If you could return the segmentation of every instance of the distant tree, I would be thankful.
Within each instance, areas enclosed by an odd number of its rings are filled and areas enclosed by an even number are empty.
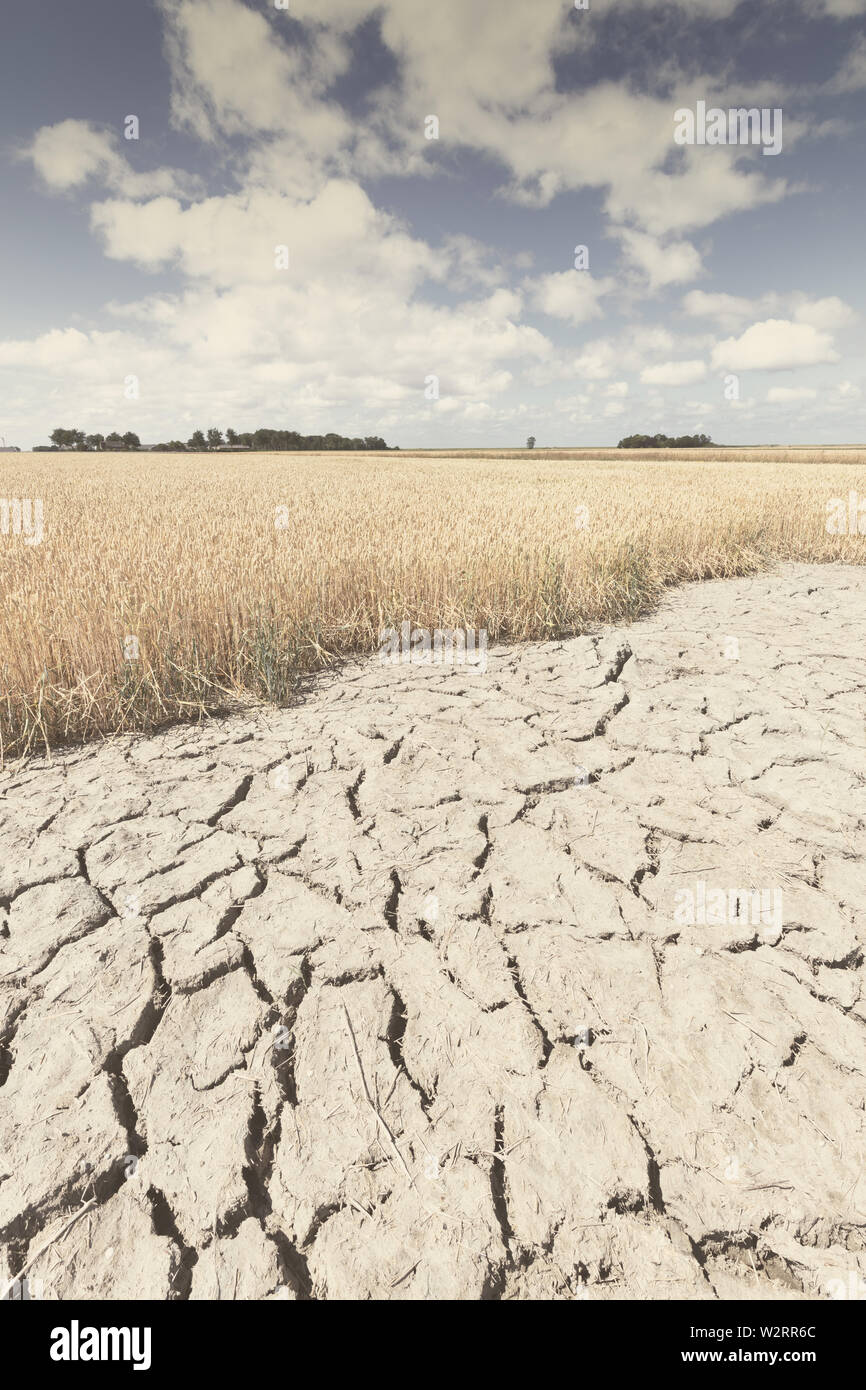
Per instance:
[[[261,451],[387,451],[389,447],[380,436],[348,437],[332,432],[322,435],[305,436],[296,431],[263,427],[253,431],[239,432],[231,428],[226,430],[225,437],[229,446]],[[97,433],[85,435],[81,430],[57,428],[50,436],[54,448],[66,447],[97,448],[115,451],[141,448],[140,439],[136,433],[129,431],[122,435],[115,430],[106,436]],[[224,436],[219,429],[212,427],[205,432],[196,429],[185,444],[177,439],[153,445],[155,452],[179,452],[186,449],[202,451],[222,445]]]
[[[359,437],[346,437],[331,431],[324,436],[319,435],[303,436],[298,432],[262,427],[252,432],[237,433],[227,430],[228,443],[235,445],[241,445],[255,451],[355,451],[366,450],[385,451],[388,447],[383,438],[377,436]]]
[[[536,439],[534,436],[529,436],[526,442],[526,446],[528,449],[532,449],[535,447]]]
[[[619,442],[618,448],[637,448],[641,449],[660,448],[692,448],[714,447],[711,439],[708,435],[702,434],[688,436],[670,437],[663,434],[657,434],[653,436],[637,434],[623,438]]]
[[[78,447],[85,443],[85,435],[83,431],[76,429],[72,429],[56,428],[49,436],[51,440],[57,447],[68,446]]]

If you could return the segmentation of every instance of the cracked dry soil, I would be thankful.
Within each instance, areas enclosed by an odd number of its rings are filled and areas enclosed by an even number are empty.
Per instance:
[[[315,686],[305,702],[68,753],[6,773],[0,804],[0,1277],[40,1280],[43,1298],[813,1298],[866,1273],[864,904],[866,569],[789,565],[763,577],[695,585],[672,593],[649,621],[590,637],[491,651],[487,672],[355,663]],[[677,919],[678,892],[709,888],[780,888],[781,923],[690,924]]]

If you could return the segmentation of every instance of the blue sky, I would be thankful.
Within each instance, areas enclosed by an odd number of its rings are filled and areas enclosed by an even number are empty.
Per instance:
[[[588,12],[560,0],[287,0],[78,0],[32,0],[5,13],[1,84],[4,214],[0,222],[0,436],[28,448],[57,425],[137,431],[144,441],[187,436],[195,426],[276,427],[382,436],[402,446],[512,446],[535,434],[539,444],[605,445],[632,431],[705,432],[722,443],[863,443],[866,399],[862,249],[866,212],[866,0],[664,0],[592,0]],[[770,157],[757,144],[677,145],[675,112],[707,107],[782,110],[782,152]],[[576,245],[588,247],[589,269],[574,269]],[[138,118],[138,139],[126,139],[129,115]]]

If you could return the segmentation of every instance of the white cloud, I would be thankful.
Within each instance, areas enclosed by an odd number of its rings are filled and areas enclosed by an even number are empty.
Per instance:
[[[169,168],[136,173],[117,134],[77,120],[40,129],[28,153],[45,185],[62,193],[103,181],[90,221],[108,257],[148,270],[176,272],[181,287],[110,308],[112,332],[60,328],[31,340],[0,341],[0,366],[20,369],[41,418],[48,390],[53,408],[93,428],[106,419],[147,436],[180,429],[178,400],[191,424],[217,400],[237,426],[288,412],[301,428],[334,427],[347,411],[366,422],[464,420],[478,427],[521,416],[521,390],[569,380],[585,387],[579,410],[594,400],[597,420],[625,409],[630,373],[655,386],[687,385],[706,377],[705,354],[731,365],[785,365],[838,360],[830,334],[853,320],[852,310],[838,298],[768,292],[753,298],[694,290],[683,299],[685,314],[742,335],[714,345],[710,331],[676,334],[630,313],[627,330],[580,343],[565,354],[522,318],[526,308],[577,327],[592,323],[614,302],[636,308],[641,297],[702,275],[701,255],[685,235],[722,217],[779,200],[791,186],[749,150],[674,148],[672,111],[699,95],[712,101],[717,82],[667,66],[658,96],[606,79],[567,93],[558,86],[553,60],[567,48],[592,44],[591,29],[558,0],[535,0],[531,9],[438,0],[433,21],[426,0],[292,0],[289,14],[247,0],[157,0],[164,18],[175,123],[224,152],[221,196],[204,196],[194,179]],[[594,188],[631,273],[616,280],[571,270],[528,277],[531,258],[499,254],[467,235],[447,236],[437,245],[376,206],[360,181],[375,172],[436,174],[459,145],[490,155],[505,167],[499,194],[531,207],[547,206],[561,191]],[[374,14],[398,67],[396,82],[371,94],[364,120],[351,118],[333,98],[333,83],[348,72],[355,29]],[[738,0],[689,0],[685,14],[729,15]],[[123,375],[140,374],[142,395],[135,407],[121,402]],[[440,142],[423,140],[426,114],[440,117]],[[424,380],[431,372],[440,378],[440,401],[425,401]],[[289,247],[289,270],[274,267],[276,246]],[[848,90],[855,68],[849,60],[836,89]],[[825,0],[835,13],[862,0]]]
[[[708,226],[723,217],[779,201],[791,191],[786,180],[779,177],[770,180],[763,173],[743,168],[743,150],[737,147],[713,148],[711,161],[705,158],[707,151],[694,147],[682,147],[682,159],[675,173],[659,168],[670,153],[670,144],[666,137],[670,116],[670,104],[665,102],[661,111],[647,109],[643,119],[660,122],[657,151],[653,157],[651,144],[643,147],[643,158],[636,162],[633,154],[627,172],[618,166],[611,175],[606,209],[614,221],[635,221],[652,235],[660,236]],[[640,147],[639,128],[630,131],[631,141]],[[635,124],[638,128],[642,117],[635,115]],[[619,151],[613,150],[610,157],[617,159]]]
[[[687,282],[696,278],[703,272],[701,256],[693,245],[686,241],[676,241],[665,243],[659,238],[627,228],[617,228],[614,233],[621,241],[627,259],[648,277],[650,291],[667,285]]]
[[[28,147],[21,154],[31,160],[37,173],[46,185],[54,191],[67,192],[97,177],[117,192],[129,197],[146,197],[151,195],[190,192],[198,187],[198,180],[175,170],[164,168],[142,173],[134,171],[119,150],[119,139],[116,134],[100,129],[86,121],[69,119],[54,125],[41,127]]]
[[[825,91],[836,94],[845,94],[862,90],[866,85],[866,37],[862,37],[858,42],[849,49],[840,68],[833,78],[826,84]]]
[[[754,320],[760,315],[774,315],[789,314],[796,322],[809,324],[818,329],[829,331],[846,325],[857,319],[854,310],[840,298],[832,296],[811,300],[805,293],[798,291],[785,294],[769,291],[753,299],[721,293],[708,293],[695,289],[684,296],[682,307],[689,316],[713,319],[723,328],[735,329],[750,320]]]
[[[794,316],[798,322],[808,324],[818,329],[829,331],[850,324],[856,317],[852,308],[837,297],[833,296],[817,300],[804,302],[795,309]]]
[[[689,17],[697,16],[707,19],[715,19],[726,18],[735,11],[741,0],[624,0],[623,8],[627,7],[652,9],[664,6],[676,6],[686,11]]]
[[[685,295],[683,301],[683,309],[689,316],[715,319],[721,326],[734,329],[755,315],[755,302],[744,297],[717,292],[707,292],[700,290],[692,290]]]
[[[866,0],[818,0],[818,7],[831,17],[843,20],[849,19],[866,13]]]
[[[326,88],[347,67],[349,50],[340,34],[326,30],[314,13],[305,31],[305,44],[290,45],[279,35],[279,12],[273,11],[274,24],[239,0],[157,0],[165,20],[165,44],[173,76],[172,107],[176,121],[207,141],[214,141],[219,134],[291,133],[294,141],[319,152],[331,152],[350,135],[351,125],[339,107],[324,100]],[[298,17],[296,0],[292,2],[292,17]]]
[[[736,371],[754,369],[774,370],[815,365],[837,361],[839,357],[829,334],[816,328],[811,324],[779,319],[770,319],[752,325],[738,338],[729,338],[721,342],[713,349],[712,366]]]
[[[804,387],[775,387],[768,390],[766,398],[768,403],[788,403],[803,400],[811,400],[816,398],[818,394],[816,389]]]
[[[159,198],[146,202],[111,200],[92,206],[91,225],[103,238],[106,255],[153,269],[174,264],[192,279],[205,279],[222,288],[245,283],[277,283],[281,276],[298,285],[327,274],[329,281],[375,284],[385,280],[407,292],[426,277],[442,277],[451,263],[448,255],[434,252],[427,244],[408,235],[392,216],[378,211],[357,183],[333,178],[310,200],[298,200],[275,190],[253,189],[244,193],[206,199],[184,208],[176,199]],[[289,269],[275,269],[276,247],[288,247]]]
[[[399,61],[402,92],[382,101],[374,129],[405,162],[425,163],[432,149],[423,139],[423,121],[429,112],[439,117],[441,146],[468,145],[500,159],[511,173],[509,196],[530,206],[547,206],[558,193],[581,188],[606,189],[606,211],[616,222],[632,224],[656,236],[710,224],[721,216],[782,198],[787,190],[786,181],[764,168],[743,169],[743,151],[717,149],[708,161],[703,150],[681,149],[676,167],[667,167],[673,151],[673,110],[693,95],[711,97],[715,86],[712,77],[696,77],[687,88],[661,98],[632,90],[623,83],[606,81],[567,94],[557,90],[553,59],[560,52],[587,44],[591,27],[570,21],[561,0],[534,0],[530,22],[524,7],[470,4],[465,0],[438,0],[433,24],[427,0],[292,0],[292,15],[308,24],[331,24],[346,35],[374,11],[380,15],[382,38]],[[184,4],[215,4],[218,0],[184,0]]]
[[[620,0],[623,8],[627,6],[649,8],[676,5],[685,11],[688,18],[698,17],[709,19],[718,19],[727,18],[737,10],[743,0]],[[804,4],[812,14],[825,14],[829,17],[844,20],[866,13],[866,0],[804,0]]]
[[[621,367],[620,360],[615,345],[609,341],[600,340],[589,344],[572,362],[572,371],[575,376],[586,381],[593,381],[606,379],[617,369]]]
[[[0,366],[12,366],[53,368],[67,366],[84,358],[90,347],[89,336],[74,328],[52,330],[34,339],[0,341]]]
[[[15,367],[33,418],[45,417],[47,371],[52,374],[51,407],[56,422],[75,421],[92,430],[107,422],[134,429],[145,439],[183,432],[219,406],[224,424],[240,428],[274,418],[274,405],[308,431],[335,428],[335,412],[351,420],[350,433],[380,432],[382,412],[397,405],[402,419],[427,418],[432,408],[447,414],[504,397],[513,385],[512,366],[543,360],[553,351],[544,335],[510,315],[520,297],[503,291],[450,308],[412,301],[385,282],[375,294],[369,287],[319,280],[308,283],[243,284],[217,292],[206,283],[179,296],[161,295],[125,309],[138,331],[84,334],[72,328],[31,340],[0,342],[0,368]],[[130,373],[139,377],[140,399],[133,404],[123,400],[124,379]],[[440,401],[428,404],[423,393],[430,374],[439,377]]]
[[[678,386],[692,384],[704,378],[707,371],[706,364],[700,360],[671,361],[647,367],[641,373],[641,381],[647,384],[662,386]]]
[[[589,271],[567,270],[562,272],[548,274],[526,284],[534,307],[551,316],[566,320],[575,325],[579,325],[601,315],[602,311],[599,300],[613,289],[616,283],[612,277],[594,279]]]

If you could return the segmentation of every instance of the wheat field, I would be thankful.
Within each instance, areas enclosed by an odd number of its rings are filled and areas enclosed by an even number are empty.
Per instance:
[[[650,608],[667,585],[690,580],[747,574],[778,560],[862,562],[866,536],[827,534],[828,499],[866,493],[866,450],[707,451],[689,456],[615,451],[224,455],[0,454],[0,684],[0,755],[5,761],[74,741],[204,716],[250,698],[290,703],[301,676],[378,647],[380,630],[408,619],[421,628],[486,628],[490,644],[579,633],[600,623],[629,621]],[[41,540],[14,526],[15,500],[42,504]]]

